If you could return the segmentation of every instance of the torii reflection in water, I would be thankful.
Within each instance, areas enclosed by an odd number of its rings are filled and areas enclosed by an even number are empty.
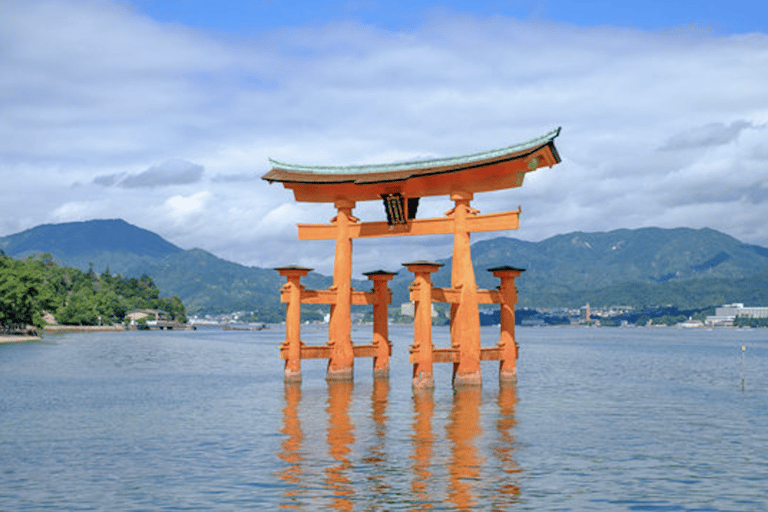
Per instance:
[[[402,419],[393,425],[388,413],[390,388],[387,380],[375,380],[367,408],[355,396],[352,382],[329,382],[324,407],[312,396],[312,400],[302,399],[300,384],[285,385],[282,433],[286,436],[277,454],[285,466],[275,472],[285,486],[281,508],[312,510],[323,507],[339,510],[356,510],[361,508],[384,509],[388,506],[413,510],[443,509],[447,506],[461,510],[489,507],[502,510],[519,501],[520,489],[518,481],[522,472],[514,459],[517,392],[515,384],[502,386],[494,403],[475,386],[454,391],[447,415],[437,414],[434,396],[431,392],[413,393],[410,414],[410,435],[402,436]],[[321,434],[315,428],[325,424],[324,440],[307,434]],[[301,413],[311,416],[311,425],[302,426]],[[437,411],[445,410],[441,403]]]

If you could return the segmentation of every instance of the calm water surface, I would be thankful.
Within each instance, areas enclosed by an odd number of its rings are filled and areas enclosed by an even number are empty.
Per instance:
[[[412,396],[407,350],[413,330],[394,326],[392,371],[388,382],[372,382],[370,359],[357,360],[354,384],[325,384],[325,361],[305,361],[302,386],[284,386],[277,347],[285,335],[280,329],[252,332],[201,329],[193,332],[110,333],[48,335],[43,343],[0,345],[0,510],[263,510],[281,507],[302,510],[513,510],[768,511],[768,330],[590,329],[517,329],[521,350],[518,386],[498,388],[496,363],[484,363],[483,390],[451,390],[449,365],[436,365],[435,393]],[[302,336],[308,343],[325,343],[326,331],[307,327]],[[495,344],[498,331],[484,328],[484,346]],[[361,328],[352,334],[357,342],[369,342],[370,329]],[[448,346],[446,329],[436,330],[436,346]]]

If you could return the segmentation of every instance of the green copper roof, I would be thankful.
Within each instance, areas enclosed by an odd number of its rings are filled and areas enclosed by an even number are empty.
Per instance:
[[[450,157],[385,164],[352,165],[348,166],[328,166],[293,164],[280,161],[269,158],[271,166],[282,170],[306,173],[331,174],[345,175],[346,174],[383,173],[413,169],[423,169],[437,167],[460,165],[496,158],[512,153],[517,153],[536,148],[547,144],[560,134],[560,127],[536,138],[514,145],[502,148]]]

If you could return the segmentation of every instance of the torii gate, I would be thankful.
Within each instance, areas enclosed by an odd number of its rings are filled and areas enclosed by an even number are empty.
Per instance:
[[[348,166],[319,166],[291,164],[270,159],[272,169],[261,178],[269,182],[279,182],[292,191],[297,201],[333,203],[338,213],[328,224],[298,224],[299,240],[336,239],[333,284],[329,290],[306,291],[299,280],[312,269],[293,266],[276,268],[288,280],[282,291],[282,301],[287,303],[285,341],[281,347],[281,358],[285,360],[285,382],[301,380],[301,359],[328,358],[327,380],[352,380],[355,357],[373,357],[375,378],[388,376],[388,360],[391,348],[388,338],[386,308],[392,299],[386,283],[394,275],[380,270],[366,274],[375,283],[373,292],[356,292],[351,288],[352,240],[358,238],[443,234],[454,234],[451,288],[432,288],[430,274],[441,266],[432,262],[414,262],[404,263],[415,276],[410,298],[415,302],[414,337],[410,359],[414,367],[413,388],[434,387],[432,362],[453,362],[453,386],[481,385],[481,360],[500,360],[500,382],[515,381],[517,349],[514,339],[514,307],[517,297],[513,280],[523,271],[509,266],[490,270],[502,280],[499,290],[478,290],[471,260],[469,233],[518,229],[520,210],[482,214],[469,205],[476,193],[520,187],[526,174],[541,167],[551,167],[561,161],[553,141],[561,131],[557,128],[542,136],[505,148],[454,157],[392,164]],[[329,340],[326,346],[305,346],[300,339],[300,303],[330,304]],[[499,303],[502,309],[500,342],[495,348],[481,348],[478,303]],[[372,345],[355,345],[351,342],[351,304],[374,305],[374,339]],[[433,301],[450,303],[451,349],[434,349],[431,340],[431,305]],[[455,205],[443,218],[416,219],[419,197],[448,195]],[[388,222],[361,222],[351,214],[358,201],[383,200]]]

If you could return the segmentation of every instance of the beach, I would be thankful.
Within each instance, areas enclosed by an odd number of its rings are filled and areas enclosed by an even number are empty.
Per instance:
[[[0,335],[0,343],[13,343],[20,342],[37,341],[41,340],[41,337],[32,335]]]

